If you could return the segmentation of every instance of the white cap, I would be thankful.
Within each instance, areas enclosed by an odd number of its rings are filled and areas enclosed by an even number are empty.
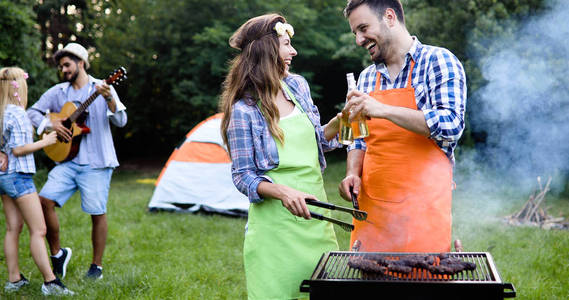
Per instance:
[[[65,52],[70,53],[76,56],[85,62],[85,69],[88,69],[90,66],[88,59],[88,53],[86,49],[84,47],[77,43],[68,43],[64,48],[59,50],[54,54],[54,58],[58,61],[58,56],[62,55]]]

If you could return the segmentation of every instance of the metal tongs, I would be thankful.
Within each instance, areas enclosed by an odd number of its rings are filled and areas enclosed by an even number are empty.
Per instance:
[[[356,196],[353,191],[353,186],[350,186],[350,193],[353,206],[355,209],[359,209],[359,203]],[[358,220],[360,220],[359,218]]]
[[[310,211],[311,218],[315,218],[321,220],[328,221],[335,224],[339,226],[346,231],[350,232],[354,230],[354,225],[349,223],[347,223],[337,219],[331,218],[324,216],[321,214]]]
[[[351,213],[354,218],[361,221],[366,220],[367,216],[367,212],[359,210],[335,205],[330,203],[324,202],[319,201],[311,199],[305,199],[306,204],[310,205],[324,208],[332,210],[337,210]],[[344,222],[333,218],[327,217],[317,213],[310,211],[311,217],[321,220],[328,221],[340,226],[343,229],[347,231],[354,231],[354,225],[349,223]]]
[[[354,218],[360,221],[363,221],[367,219],[367,212],[358,209],[354,209],[341,206],[338,206],[330,203],[324,202],[319,201],[311,199],[305,199],[306,203],[306,204],[324,208],[332,210],[337,210],[345,212],[349,212]]]

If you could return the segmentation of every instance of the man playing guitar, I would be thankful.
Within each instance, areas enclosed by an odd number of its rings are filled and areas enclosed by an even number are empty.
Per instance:
[[[84,122],[90,130],[88,134],[82,135],[76,156],[56,165],[49,173],[47,181],[39,193],[47,225],[47,235],[54,272],[63,278],[72,253],[70,248],[60,248],[59,221],[54,207],[62,207],[69,198],[79,189],[81,197],[81,206],[83,211],[91,215],[92,227],[93,260],[85,277],[95,279],[102,278],[102,259],[107,237],[107,219],[106,214],[109,188],[113,169],[119,165],[112,138],[109,121],[120,128],[127,124],[126,108],[121,102],[113,87],[87,74],[85,70],[89,68],[88,53],[84,47],[76,43],[71,43],[55,53],[54,59],[64,78],[65,82],[57,84],[44,93],[40,98],[27,112],[34,126],[43,128],[46,121],[51,121],[51,128],[56,131],[61,142],[71,142],[73,135],[65,120],[54,118],[49,119],[48,112],[60,112],[65,103],[72,101],[79,105],[94,93],[98,94],[89,107],[89,111]]]

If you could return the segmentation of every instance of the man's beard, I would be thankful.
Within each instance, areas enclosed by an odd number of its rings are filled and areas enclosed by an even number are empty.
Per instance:
[[[386,57],[393,43],[393,39],[389,32],[389,31],[386,25],[382,23],[380,25],[382,38],[376,38],[375,43],[376,43],[377,51],[375,57],[372,57],[372,61],[377,64],[385,63]]]
[[[385,63],[387,52],[389,51],[389,47],[391,43],[391,39],[384,39],[380,44],[378,40],[376,43],[377,51],[375,57],[372,57],[372,62],[373,60],[375,64],[378,64]]]
[[[385,63],[385,57],[382,55],[377,55],[376,57],[372,57],[373,62],[378,65],[384,63]]]
[[[78,76],[78,69],[76,72],[72,74],[72,75],[67,81],[71,83],[71,84],[75,82]]]

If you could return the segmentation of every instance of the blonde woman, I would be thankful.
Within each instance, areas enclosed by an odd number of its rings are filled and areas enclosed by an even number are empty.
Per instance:
[[[25,111],[27,103],[27,85],[26,80],[29,76],[20,68],[14,67],[0,69],[0,132],[2,132],[0,143],[2,150],[8,157],[8,166],[6,171],[0,171],[0,190],[6,222],[6,233],[4,241],[4,249],[8,273],[8,281],[5,286],[5,292],[15,292],[30,282],[20,272],[18,264],[18,243],[24,220],[28,227],[30,235],[30,250],[32,257],[44,279],[41,290],[44,295],[73,295],[72,291],[68,290],[60,280],[52,273],[44,240],[46,232],[46,227],[41,205],[33,181],[32,177],[35,172],[35,163],[32,153],[44,147],[55,143],[57,136],[55,132],[45,135],[43,139],[33,143],[32,125]]]
[[[232,157],[232,177],[237,188],[250,199],[250,204],[247,229],[244,244],[244,263],[249,299],[294,299],[307,296],[300,293],[299,288],[303,279],[309,278],[323,252],[339,249],[332,224],[311,218],[304,199],[327,200],[323,184],[322,172],[326,166],[324,152],[340,147],[335,137],[339,127],[338,116],[334,117],[326,126],[321,126],[319,113],[311,98],[308,82],[301,76],[289,73],[289,67],[297,52],[290,43],[295,31],[280,14],[267,14],[250,19],[233,34],[229,41],[230,46],[241,51],[231,63],[229,72],[224,83],[220,106],[224,114],[221,131]],[[324,214],[330,213],[320,209],[311,207],[312,211]]]

